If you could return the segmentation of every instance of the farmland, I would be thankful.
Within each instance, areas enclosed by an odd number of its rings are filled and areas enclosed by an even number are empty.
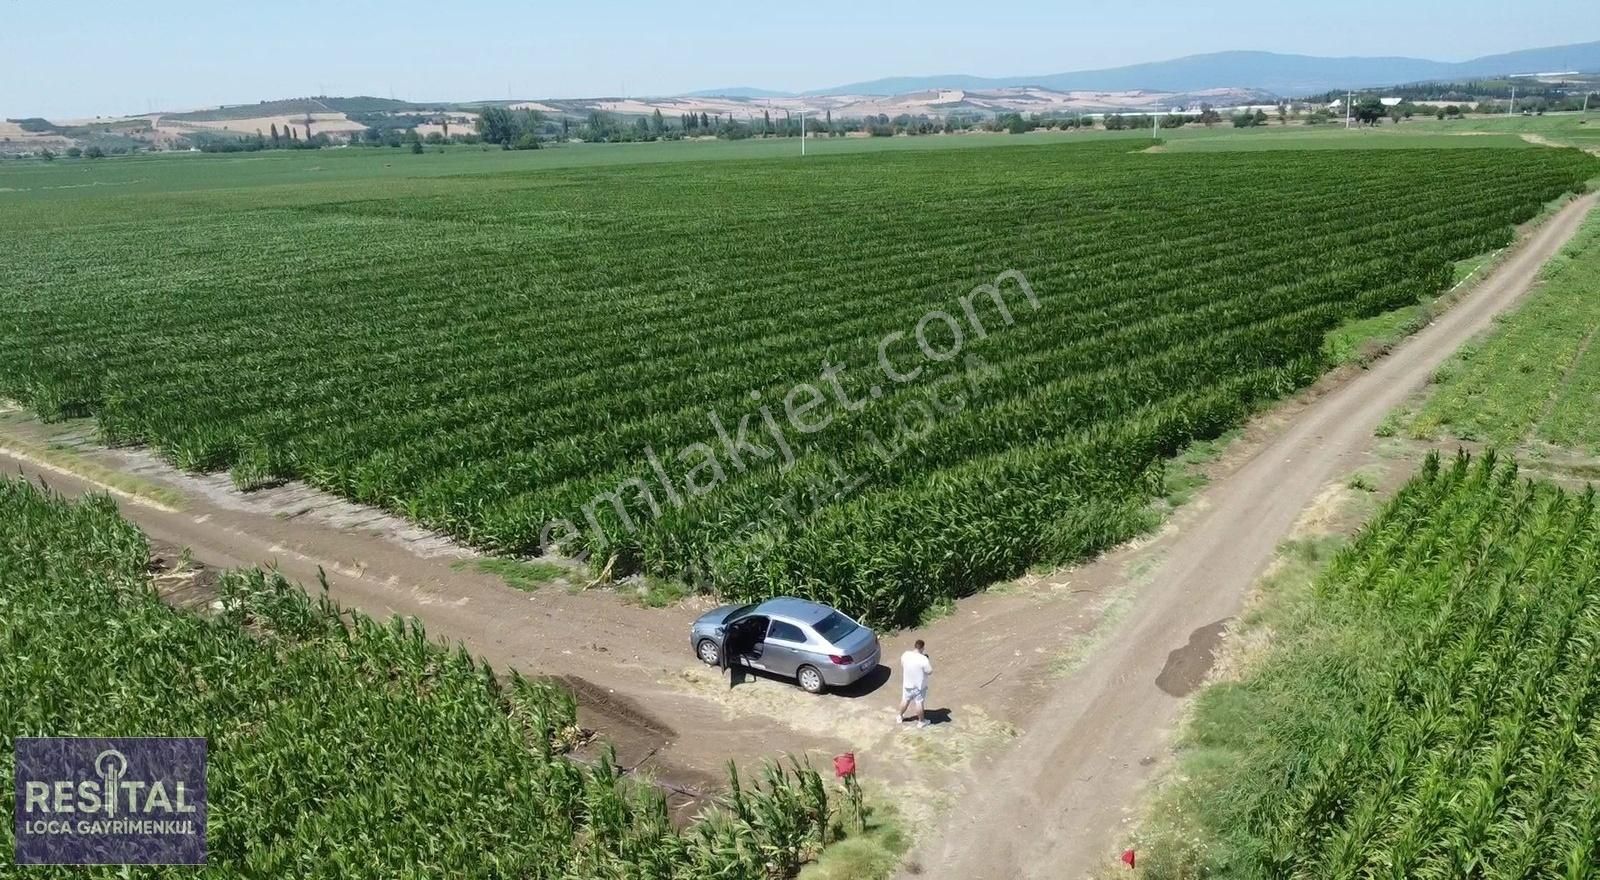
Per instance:
[[[69,505],[20,480],[0,480],[0,679],[7,683],[0,709],[0,765],[10,777],[14,736],[205,736],[208,742],[209,859],[200,877],[295,877],[761,878],[785,876],[820,850],[833,809],[821,778],[807,767],[771,768],[752,784],[735,782],[725,802],[683,829],[674,829],[660,794],[605,759],[583,764],[567,756],[577,739],[572,697],[556,688],[498,674],[461,649],[429,640],[417,621],[377,621],[310,598],[298,587],[256,570],[224,575],[214,614],[203,616],[169,608],[151,581],[147,541],[104,496]],[[38,868],[37,876],[126,876],[126,868]],[[13,800],[5,798],[0,847],[11,852]],[[195,868],[150,868],[148,876],[194,876]]]
[[[873,621],[906,623],[932,604],[1038,564],[1078,559],[1144,528],[1168,456],[1192,440],[1213,437],[1324,369],[1323,335],[1340,322],[1410,304],[1448,283],[1453,261],[1503,245],[1511,227],[1595,173],[1594,160],[1572,150],[1415,150],[1186,156],[1132,153],[1138,142],[1109,140],[1076,145],[601,168],[186,190],[177,184],[130,192],[29,189],[0,202],[8,306],[0,316],[0,392],[50,416],[94,414],[108,443],[147,443],[185,469],[230,469],[243,487],[291,477],[393,511],[495,552],[524,556],[555,548],[609,568],[684,579],[734,598],[792,593],[830,600]]]
[[[1594,877],[1600,868],[1600,676],[1600,522],[1593,490],[1575,493],[1520,478],[1516,466],[1492,454],[1443,462],[1435,455],[1352,544],[1336,554],[1306,599],[1277,630],[1274,651],[1242,681],[1214,686],[1200,698],[1180,802],[1201,842],[1162,848],[1147,866],[1151,876],[1304,877]]]

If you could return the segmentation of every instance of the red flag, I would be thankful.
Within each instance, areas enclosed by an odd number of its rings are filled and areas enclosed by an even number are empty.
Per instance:
[[[1121,859],[1130,869],[1134,868],[1136,859],[1135,850],[1131,849],[1127,849],[1122,854]]]
[[[854,753],[846,753],[837,756],[833,759],[835,772],[838,778],[844,778],[854,776],[856,772],[856,761]]]

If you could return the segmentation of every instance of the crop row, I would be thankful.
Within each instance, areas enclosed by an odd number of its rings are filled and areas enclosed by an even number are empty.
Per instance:
[[[1474,461],[1463,455],[1448,465],[1435,458],[1322,576],[1309,615],[1319,632],[1296,635],[1232,697],[1234,711],[1247,711],[1253,728],[1209,833],[1244,845],[1244,861],[1227,866],[1231,875],[1283,878],[1418,877],[1591,878],[1600,873],[1600,614],[1600,518],[1593,489],[1577,494],[1518,478],[1515,467],[1489,453]]]
[[[735,599],[789,592],[834,601],[871,620],[903,624],[931,605],[1044,561],[1070,560],[1137,531],[1167,455],[1193,439],[1210,437],[1321,371],[1322,334],[1342,321],[1414,302],[1448,281],[1450,262],[1504,244],[1512,226],[1594,173],[1594,161],[1572,150],[1335,152],[1193,156],[1127,153],[1096,145],[559,172],[460,179],[459,192],[403,183],[319,200],[315,190],[196,195],[185,218],[141,196],[103,202],[101,225],[79,230],[0,210],[0,229],[21,245],[4,266],[22,281],[0,318],[0,391],[50,415],[95,414],[108,441],[149,444],[186,469],[231,469],[243,487],[296,477],[505,554],[587,553],[596,566],[682,578]],[[739,456],[720,436],[744,423],[762,453]],[[1012,270],[1000,299],[973,291]],[[804,431],[785,403],[812,401]]]

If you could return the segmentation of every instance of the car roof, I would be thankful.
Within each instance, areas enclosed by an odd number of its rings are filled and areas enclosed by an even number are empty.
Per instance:
[[[752,612],[757,613],[782,616],[808,624],[813,624],[819,622],[835,611],[828,606],[806,600],[790,597],[778,597],[761,602]]]

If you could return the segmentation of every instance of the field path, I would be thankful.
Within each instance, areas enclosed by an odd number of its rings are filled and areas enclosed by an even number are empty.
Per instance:
[[[1161,561],[1131,607],[1092,654],[1039,703],[1014,746],[976,763],[940,830],[927,829],[913,858],[921,877],[972,880],[1083,877],[1110,863],[1143,786],[1165,754],[1185,703],[1171,678],[1183,678],[1197,647],[1205,648],[1225,621],[1238,614],[1248,591],[1305,509],[1328,482],[1359,466],[1382,419],[1424,383],[1441,363],[1530,289],[1542,264],[1569,240],[1598,197],[1591,193],[1564,207],[1464,299],[1375,365],[1304,408],[1237,470],[1204,491],[1194,502],[1195,515],[1151,545]]]
[[[382,620],[396,614],[423,620],[429,635],[462,642],[500,670],[558,678],[579,696],[579,724],[599,732],[615,747],[620,765],[646,771],[690,800],[725,786],[728,759],[747,765],[785,752],[823,760],[844,747],[826,728],[796,729],[774,725],[770,716],[733,710],[725,698],[726,682],[694,660],[686,637],[697,606],[653,609],[625,603],[609,591],[572,592],[552,583],[527,592],[509,587],[499,576],[476,569],[476,554],[398,519],[294,484],[243,494],[233,489],[228,474],[195,475],[176,471],[147,450],[105,449],[92,442],[89,425],[76,425],[63,437],[60,427],[43,425],[12,410],[0,442],[0,470],[34,479],[69,497],[110,490],[124,516],[148,535],[155,553],[170,560],[185,549],[197,563],[216,570],[267,566],[314,592],[320,572],[326,574],[332,599]],[[153,501],[126,487],[98,482],[94,477],[109,472],[166,492]],[[40,457],[40,450],[74,449],[70,468]],[[752,690],[764,695],[798,690],[765,680]]]

